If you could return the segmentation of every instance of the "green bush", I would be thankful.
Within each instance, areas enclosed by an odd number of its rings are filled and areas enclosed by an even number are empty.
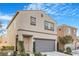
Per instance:
[[[36,52],[35,54],[34,52],[34,56],[48,56],[46,54],[42,55],[40,52]]]
[[[25,56],[25,52],[20,52],[21,57],[22,56]]]
[[[39,51],[38,53],[34,53],[35,56],[42,56],[42,55]]]
[[[14,46],[2,46],[2,49],[0,50],[14,50]]]
[[[24,41],[18,41],[18,45],[20,54],[17,55],[22,56],[30,56],[30,54],[29,53],[25,53],[24,45]]]
[[[19,56],[30,56],[30,54],[29,53],[21,52],[19,52],[21,53],[16,55]]]
[[[30,54],[29,53],[25,53],[24,45],[24,41],[18,41],[18,49],[19,47],[18,51],[21,53],[17,55],[21,56],[29,56]]]
[[[47,56],[45,53],[43,56]]]
[[[30,54],[28,53],[26,53],[26,56],[30,56]]]
[[[17,54],[17,52],[15,50],[13,53],[13,56],[16,56]]]
[[[19,52],[24,52],[24,41],[19,41]]]

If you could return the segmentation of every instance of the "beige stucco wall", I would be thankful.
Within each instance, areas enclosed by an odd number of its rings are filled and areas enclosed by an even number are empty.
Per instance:
[[[77,32],[77,29],[76,28],[71,26],[64,25],[59,27],[58,27],[57,31],[57,35],[61,37],[68,35],[72,36],[73,40],[75,41],[77,38],[77,34],[76,36]],[[70,32],[70,34],[66,33],[65,34],[65,29],[66,31],[69,27],[70,29],[71,34]],[[74,31],[75,29],[75,33],[74,35]],[[58,30],[61,29],[61,31]]]
[[[12,24],[11,22],[11,24],[7,30],[7,36],[6,37],[10,45],[15,46],[16,33],[17,33],[16,28],[14,24],[16,23],[16,20],[14,20]]]
[[[34,41],[34,38],[43,38],[43,39],[49,39],[49,40],[52,39],[52,40],[55,40],[55,50],[57,50],[57,35],[53,35],[53,34],[36,33],[36,32],[30,32],[30,31],[18,31],[19,34],[21,34],[20,37],[24,35],[28,35],[31,36],[32,35],[32,39],[31,40],[32,42]],[[31,43],[30,48],[31,48],[31,50],[33,49],[33,45]],[[23,37],[22,37],[23,40]],[[20,38],[21,39],[21,38]]]
[[[47,15],[43,12],[41,11],[20,11],[19,13],[14,20],[10,25],[7,30],[7,39],[9,39],[9,43],[12,45],[16,45],[15,44],[16,35],[18,34],[18,38],[19,40],[23,40],[23,36],[24,34],[27,35],[32,35],[33,36],[31,41],[33,42],[33,38],[41,38],[52,39],[56,40],[55,42],[56,42],[55,45],[56,47],[54,48],[57,48],[57,46],[56,43],[57,45],[57,40],[56,39],[57,39],[57,31],[56,33],[57,26],[56,22],[53,20]],[[45,20],[50,22],[53,23],[54,23],[54,25],[55,31],[45,30],[44,27],[44,22]],[[36,26],[30,25],[30,16],[32,16],[36,17]],[[17,31],[18,29],[22,29],[26,30],[35,31],[35,32],[23,31]],[[33,47],[33,44],[31,44],[30,47],[31,51]],[[43,32],[44,33],[34,33],[36,32]],[[41,17],[41,12],[43,15],[43,17]],[[49,34],[44,34],[47,33]]]
[[[57,34],[56,31],[56,22],[52,20],[54,19],[52,19],[47,15],[43,12],[41,11],[20,11],[19,15],[17,17],[18,21],[17,19],[17,29],[25,29],[29,30],[42,32],[49,33]],[[45,20],[50,22],[55,23],[55,31],[54,32],[49,30],[45,30],[44,27],[44,22]],[[36,17],[36,26],[30,25],[30,16]],[[41,17],[41,14],[43,14],[43,17]]]
[[[76,41],[77,37],[76,32],[77,34],[77,28],[71,26],[65,25],[61,25],[63,26],[59,26],[57,29],[57,35],[61,37],[68,35],[72,36],[73,42]],[[70,34],[66,33],[65,34],[65,29],[66,31],[69,27],[70,29]],[[64,47],[64,45],[60,44],[59,47],[59,49],[63,49]],[[76,31],[74,35],[74,29]],[[62,31],[59,30],[60,28],[61,30]]]

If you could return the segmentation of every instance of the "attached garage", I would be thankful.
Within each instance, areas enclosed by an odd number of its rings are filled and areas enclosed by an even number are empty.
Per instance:
[[[50,52],[55,51],[55,40],[51,39],[35,39],[35,51],[38,52]]]

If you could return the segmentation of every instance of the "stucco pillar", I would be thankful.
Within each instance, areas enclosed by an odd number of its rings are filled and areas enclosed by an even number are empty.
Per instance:
[[[55,45],[55,51],[57,51],[57,40],[56,38]]]
[[[34,40],[32,36],[31,41],[31,51],[33,54],[33,44]]]
[[[18,41],[23,41],[23,36],[20,32],[18,35]]]
[[[20,42],[18,41],[25,41],[23,40],[23,36],[20,32],[18,35],[17,47],[18,49],[18,55],[20,52],[21,46],[19,44]],[[24,44],[24,43],[23,42],[23,44]]]

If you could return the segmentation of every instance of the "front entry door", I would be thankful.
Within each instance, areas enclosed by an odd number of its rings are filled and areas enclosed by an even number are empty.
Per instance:
[[[30,46],[32,46],[32,42],[31,37],[27,36],[24,36],[24,44],[25,52],[30,52],[32,47]]]

